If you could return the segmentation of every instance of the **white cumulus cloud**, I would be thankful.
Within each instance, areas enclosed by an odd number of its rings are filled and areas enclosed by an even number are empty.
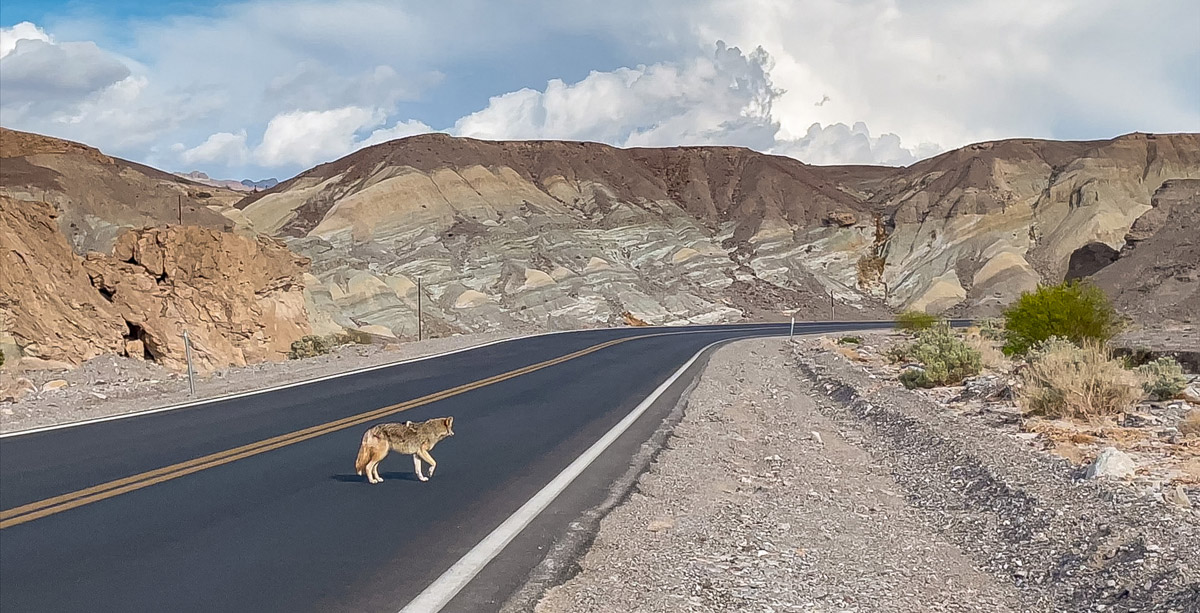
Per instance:
[[[291,164],[309,166],[336,158],[354,150],[357,141],[356,134],[380,126],[387,119],[380,110],[354,106],[340,108],[322,111],[295,111],[277,115],[268,122],[261,144],[254,150],[255,158],[264,166],[281,166]]]
[[[201,145],[185,150],[182,145],[178,145],[176,149],[182,149],[179,156],[180,160],[189,166],[214,164],[226,166],[239,166],[245,164],[251,155],[247,145],[247,134],[244,130],[237,133],[221,132],[212,134]]]

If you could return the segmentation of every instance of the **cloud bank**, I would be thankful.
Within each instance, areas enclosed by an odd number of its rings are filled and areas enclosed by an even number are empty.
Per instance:
[[[485,139],[554,138],[594,140],[620,146],[739,145],[822,164],[855,163],[904,164],[973,141],[1002,137],[1102,138],[1132,131],[1200,131],[1200,80],[1181,77],[1200,73],[1200,42],[1191,30],[1200,19],[1200,5],[1186,0],[1161,0],[1151,9],[1114,0],[940,0],[913,4],[894,0],[749,0],[745,2],[642,0],[613,0],[603,6],[572,0],[505,5],[477,0],[407,4],[369,0],[248,0],[206,13],[136,21],[67,14],[54,18],[52,30],[25,22],[0,28],[0,116],[5,126],[83,141],[118,155],[169,169],[206,171],[213,176],[286,175],[385,140],[435,130]]]

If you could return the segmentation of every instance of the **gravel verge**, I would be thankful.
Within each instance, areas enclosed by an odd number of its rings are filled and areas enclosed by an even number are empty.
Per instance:
[[[0,377],[26,377],[38,389],[18,402],[0,403],[0,432],[8,432],[133,412],[292,383],[367,367],[382,365],[464,348],[518,336],[508,331],[465,335],[386,345],[345,345],[329,354],[306,359],[263,363],[218,371],[196,379],[196,395],[190,396],[186,376],[166,370],[152,363],[118,356],[101,356],[69,371],[34,371],[19,373],[5,371]]]
[[[884,381],[838,354],[812,347],[797,353],[800,371],[819,383],[821,410],[844,426],[860,428],[874,457],[887,467],[927,529],[959,547],[977,567],[1018,587],[1024,609],[1039,611],[1200,611],[1200,523],[1192,509],[1171,507],[1123,483],[1083,479],[1083,470],[1062,459],[1030,450],[1019,437],[997,431],[982,419],[957,415],[923,396],[903,390],[893,381]]]
[[[683,416],[649,470],[641,475],[628,499],[605,516],[587,553],[579,560],[574,577],[547,592],[533,609],[541,613],[592,611],[1019,611],[1020,594],[1012,582],[978,570],[961,550],[924,521],[886,465],[882,465],[862,446],[863,435],[828,418],[813,399],[814,387],[790,365],[790,346],[784,340],[754,340],[735,343],[717,350],[688,399]]]

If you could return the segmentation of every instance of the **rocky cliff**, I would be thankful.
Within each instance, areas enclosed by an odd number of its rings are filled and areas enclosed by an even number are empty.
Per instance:
[[[1114,261],[1094,274],[1092,278],[1112,296],[1118,309],[1138,321],[1150,322],[1171,321],[1200,321],[1200,179],[1165,181],[1152,198],[1153,208],[1137,220],[1126,237],[1124,247],[1117,253]]]
[[[5,332],[0,338],[6,353],[21,358],[26,367],[73,365],[106,352],[153,360],[178,371],[185,367],[182,331],[191,333],[196,369],[202,372],[222,367],[284,357],[291,342],[310,331],[301,282],[307,261],[268,237],[244,237],[207,228],[188,226],[125,230],[116,240],[111,256],[92,251],[84,257],[74,254],[57,225],[57,210],[51,204],[0,197],[0,247],[4,258],[0,273],[0,315]]]

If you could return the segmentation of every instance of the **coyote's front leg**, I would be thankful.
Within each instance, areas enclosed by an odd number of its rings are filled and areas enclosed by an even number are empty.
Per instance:
[[[421,461],[417,454],[413,454],[414,470],[420,481],[427,481],[429,478],[422,474]]]
[[[424,449],[420,449],[418,453],[424,461],[430,465],[428,475],[431,478],[434,473],[437,463],[432,457],[428,450]]]

